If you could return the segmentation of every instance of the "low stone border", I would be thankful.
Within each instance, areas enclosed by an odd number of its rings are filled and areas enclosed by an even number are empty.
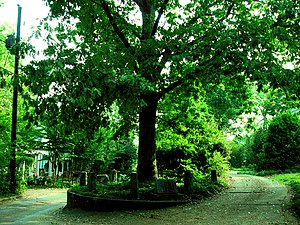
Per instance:
[[[77,208],[89,211],[108,211],[129,210],[152,209],[163,208],[183,204],[188,202],[186,201],[156,201],[138,200],[134,200],[112,199],[106,199],[104,198],[87,196],[76,193],[69,190],[67,193],[67,207],[72,208]]]
[[[0,204],[6,202],[18,199],[22,197],[22,195],[16,195],[14,196],[7,197],[3,198],[0,198]]]

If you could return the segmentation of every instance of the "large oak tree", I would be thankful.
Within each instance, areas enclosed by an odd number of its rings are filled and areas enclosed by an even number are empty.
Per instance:
[[[103,123],[102,114],[113,101],[117,101],[124,116],[134,116],[138,112],[139,128],[138,173],[140,181],[157,179],[155,126],[157,115],[157,106],[166,93],[171,93],[176,87],[187,92],[190,85],[201,85],[209,90],[213,90],[221,83],[231,86],[237,97],[243,92],[243,86],[250,81],[257,81],[259,85],[267,83],[275,87],[285,86],[287,92],[297,94],[299,78],[297,66],[293,71],[282,67],[287,62],[299,63],[299,0],[263,0],[259,1],[251,0],[244,1],[230,0],[198,0],[192,1],[164,0],[47,0],[51,10],[51,17],[63,21],[54,31],[45,23],[43,27],[58,34],[47,37],[49,47],[44,54],[49,55],[47,59],[33,62],[28,70],[31,90],[40,97],[36,103],[41,112],[47,110],[70,126],[74,125],[92,129]],[[46,97],[50,87],[54,92]]]

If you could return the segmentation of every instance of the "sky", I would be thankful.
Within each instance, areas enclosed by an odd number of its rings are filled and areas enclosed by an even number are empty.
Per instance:
[[[0,0],[0,2],[1,2],[5,3],[0,8],[0,25],[4,23],[8,23],[10,25],[16,30],[18,13],[18,4],[22,7],[21,18],[21,37],[26,38],[30,36],[31,34],[31,29],[33,26],[37,26],[39,22],[38,21],[46,16],[47,16],[49,10],[44,1],[42,0]]]

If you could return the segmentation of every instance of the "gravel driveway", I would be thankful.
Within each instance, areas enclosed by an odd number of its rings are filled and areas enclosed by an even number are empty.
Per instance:
[[[299,220],[290,212],[290,196],[286,187],[276,182],[266,178],[247,175],[240,175],[232,173],[230,177],[231,188],[230,188],[222,194],[213,198],[202,201],[165,209],[111,212],[89,212],[78,210],[63,209],[66,199],[66,190],[31,190],[26,193],[25,197],[16,201],[5,203],[0,206],[0,224],[100,224],[141,225],[139,224],[156,225],[177,225],[181,224],[186,225],[200,224],[207,225],[244,225],[248,224],[255,225],[275,224],[279,225],[284,224],[288,224],[295,225],[300,224]],[[46,192],[46,196],[42,195]]]

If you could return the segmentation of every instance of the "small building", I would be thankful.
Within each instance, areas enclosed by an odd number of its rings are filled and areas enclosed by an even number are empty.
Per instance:
[[[31,177],[55,177],[53,176],[62,177],[69,177],[70,165],[69,153],[65,153],[55,154],[53,150],[49,150],[49,139],[47,139],[47,135],[44,127],[35,127],[35,130],[41,135],[34,137],[33,141],[37,143],[37,148],[26,152],[26,155],[34,158],[32,165],[28,165],[28,176]],[[24,180],[25,166],[25,162],[22,162],[23,174],[23,178]]]
[[[69,173],[69,167],[70,169],[68,155],[69,154],[65,153],[63,159],[59,159],[53,156],[50,151],[44,150],[35,150],[30,153],[35,156],[35,161],[33,166],[29,167],[29,174],[27,174],[31,177],[34,176],[36,177],[45,176],[49,177],[56,176],[60,177],[65,176],[63,177],[68,177]]]

